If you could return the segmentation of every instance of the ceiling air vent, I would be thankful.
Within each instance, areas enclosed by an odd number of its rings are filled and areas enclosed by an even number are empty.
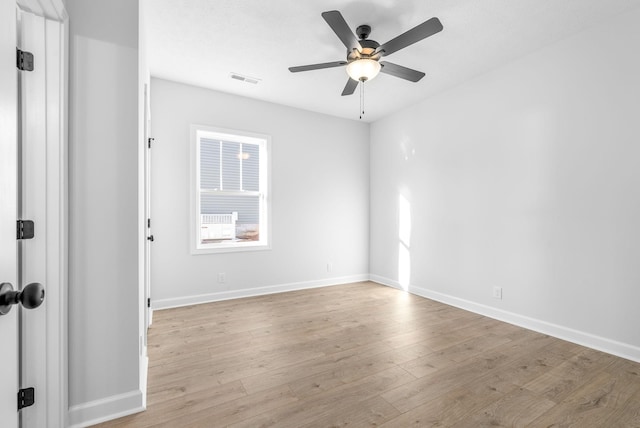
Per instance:
[[[246,76],[236,73],[232,72],[230,76],[233,79],[253,84],[255,84],[259,83],[261,79],[256,78],[254,77]]]

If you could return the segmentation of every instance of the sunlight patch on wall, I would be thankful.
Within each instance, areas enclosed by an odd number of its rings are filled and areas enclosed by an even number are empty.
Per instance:
[[[411,272],[410,242],[411,236],[411,210],[410,203],[404,195],[400,194],[399,196],[398,223],[398,235],[399,239],[398,260],[398,282],[406,292],[409,288]]]

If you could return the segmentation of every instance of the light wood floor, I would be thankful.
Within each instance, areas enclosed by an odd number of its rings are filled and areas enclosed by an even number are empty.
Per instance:
[[[372,283],[361,283],[207,304],[155,312],[149,339],[148,411],[100,425],[104,427],[349,427],[442,427],[524,426],[539,427],[640,427],[640,364],[633,362]]]

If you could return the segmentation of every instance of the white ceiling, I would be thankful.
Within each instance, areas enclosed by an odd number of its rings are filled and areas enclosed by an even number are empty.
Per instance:
[[[640,0],[374,0],[150,0],[145,3],[145,24],[147,29],[149,66],[153,76],[336,116],[359,120],[359,89],[353,96],[340,96],[348,77],[343,67],[292,74],[287,67],[342,60],[346,59],[346,49],[321,16],[322,11],[339,10],[352,29],[364,23],[372,27],[370,38],[381,44],[434,16],[440,19],[444,27],[443,31],[391,55],[386,60],[425,72],[427,76],[416,84],[384,74],[366,84],[364,121],[370,122],[414,104],[427,97],[528,54],[623,12],[640,6]],[[261,79],[256,85],[231,79],[231,72]]]

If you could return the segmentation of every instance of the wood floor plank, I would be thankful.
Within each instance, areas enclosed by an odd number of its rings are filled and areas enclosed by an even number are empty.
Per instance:
[[[169,428],[178,427],[214,427],[218,426],[223,427],[229,426],[239,421],[246,420],[270,410],[285,407],[288,405],[293,405],[298,400],[291,392],[289,388],[285,385],[264,391],[260,394],[253,394],[230,401],[224,403],[215,407],[215,413],[211,413],[211,408],[195,409],[187,414],[167,414],[162,423],[156,426]]]
[[[354,406],[341,407],[340,409],[333,409],[326,414],[320,415],[301,427],[302,428],[315,428],[319,426],[319,422],[324,427],[343,427],[347,426],[364,427],[373,427],[382,425],[384,422],[396,418],[401,413],[379,396],[376,396],[360,402]]]
[[[605,421],[605,426],[636,427],[640,427],[640,390],[638,390],[623,406],[618,408],[617,411],[611,413]]]
[[[97,426],[106,428],[173,427],[276,427],[280,428],[365,426],[408,427],[552,426],[557,427],[640,427],[640,364],[376,284],[364,282],[156,311],[148,337],[149,366],[146,411]]]
[[[471,380],[486,374],[491,370],[495,370],[482,365],[482,361],[477,359],[473,359],[460,364],[452,364],[433,373],[428,374],[413,381],[400,386],[392,390],[382,394],[382,397],[403,413],[428,402],[459,387],[464,385]]]
[[[306,361],[293,365],[265,372],[257,375],[246,377],[242,380],[244,387],[250,393],[256,393],[268,388],[289,383],[293,383],[331,370],[337,366],[357,360],[361,359],[363,355],[380,353],[384,348],[385,344],[374,344],[370,346],[350,348],[338,353],[331,353],[310,361]]]
[[[484,408],[474,413],[451,426],[457,428],[465,428],[471,426],[483,427],[487,426],[498,427],[519,427],[540,426],[531,423],[537,418],[553,407],[555,403],[549,400],[539,396],[523,388],[518,388],[513,392],[505,395],[498,400],[493,402]]]
[[[376,373],[388,370],[398,366],[384,353],[353,360],[347,360],[334,364],[330,369],[315,375],[292,381],[288,383],[293,392],[300,398],[308,398],[322,391],[328,391],[343,385],[349,384],[355,381]]]
[[[452,365],[453,361],[449,358],[440,352],[433,352],[400,364],[400,366],[406,370],[417,378],[420,378]]]
[[[614,362],[615,357],[604,353],[592,350],[587,350],[567,360],[528,383],[524,385],[525,388],[541,395],[559,404],[578,387],[597,375],[600,371],[605,370],[608,365]]]
[[[413,379],[411,375],[399,367],[394,367],[353,382],[299,401],[297,406],[286,406],[243,421],[233,425],[233,428],[249,428],[260,427],[297,428],[313,422],[318,426],[324,426],[324,419],[332,418],[354,407],[359,407],[360,403],[374,397],[378,396],[385,391],[392,389]]]
[[[583,384],[569,395],[550,411],[536,419],[536,424],[546,424],[543,426],[580,426],[619,427],[626,426],[631,427],[635,425],[622,425],[619,421],[623,420],[632,412],[637,413],[637,408],[628,404],[633,404],[632,397],[639,392],[640,385],[633,381],[629,382],[627,374],[621,371],[613,373],[605,370],[600,372],[588,382]]]
[[[504,394],[495,390],[488,390],[474,391],[464,388],[458,388],[438,396],[428,402],[403,413],[399,416],[380,426],[385,428],[400,427],[413,427],[417,428],[438,427],[446,427],[451,426],[475,411],[480,409],[501,398]]]

